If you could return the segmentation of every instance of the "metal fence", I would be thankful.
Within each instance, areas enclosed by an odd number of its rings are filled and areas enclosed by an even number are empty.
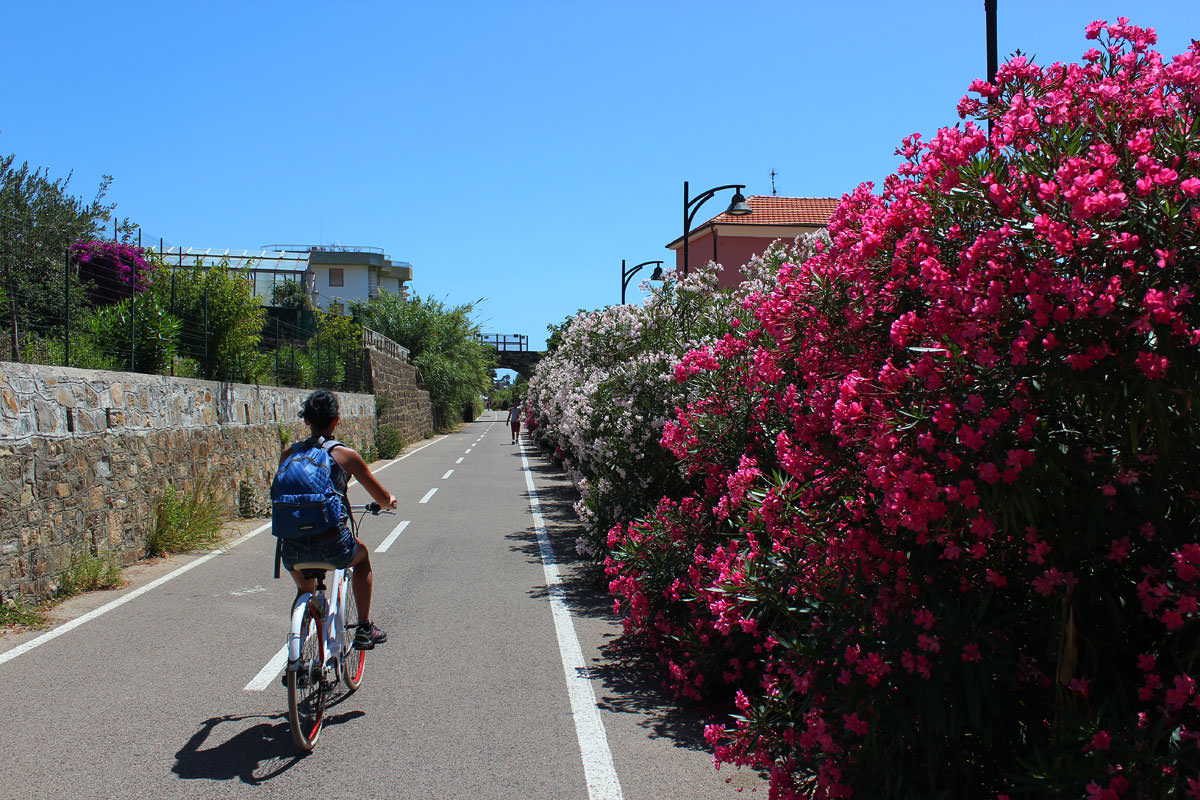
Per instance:
[[[528,350],[529,336],[521,334],[477,334],[478,342],[489,345],[502,352],[523,352]]]
[[[265,321],[260,330],[247,329],[245,319],[221,319],[207,290],[198,291],[197,271],[205,269],[179,259],[154,272],[84,269],[70,250],[61,253],[61,265],[51,276],[46,255],[41,253],[36,279],[29,278],[28,268],[11,255],[16,248],[0,248],[0,289],[0,360],[176,375],[187,377],[363,391],[370,387],[363,342],[334,341],[320,332],[313,310],[266,305]],[[263,298],[263,268],[231,270],[231,274],[249,282],[255,295]],[[232,330],[258,340],[256,348],[231,347]],[[370,340],[380,348],[404,349],[374,331]],[[126,241],[125,246],[142,250],[138,244]]]

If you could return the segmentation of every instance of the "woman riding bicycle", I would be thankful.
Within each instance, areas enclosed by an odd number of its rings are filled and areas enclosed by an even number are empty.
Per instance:
[[[316,390],[305,400],[300,415],[310,427],[311,437],[303,443],[309,447],[328,447],[334,484],[343,499],[344,514],[338,527],[300,539],[292,538],[281,540],[281,559],[285,568],[291,573],[300,593],[316,591],[316,580],[293,570],[294,564],[317,561],[329,562],[339,569],[354,566],[352,579],[354,595],[357,601],[360,621],[355,637],[354,646],[359,649],[371,649],[387,640],[386,633],[371,623],[370,610],[373,582],[373,574],[367,549],[351,532],[347,490],[350,477],[355,478],[379,505],[386,509],[396,509],[397,499],[382,486],[362,457],[353,449],[341,443],[327,446],[339,421],[339,407],[336,395],[326,390]],[[281,465],[294,450],[290,445],[281,454]]]

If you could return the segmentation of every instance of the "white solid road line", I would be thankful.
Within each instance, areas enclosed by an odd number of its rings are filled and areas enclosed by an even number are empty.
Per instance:
[[[622,800],[623,796],[589,674],[575,630],[558,570],[556,558],[540,512],[540,506],[524,448],[521,449],[522,463],[534,525],[538,540],[551,609],[557,637],[590,800]]]
[[[272,684],[286,664],[287,660],[287,645],[285,644],[267,663],[251,681],[244,687],[244,691],[262,691]]]
[[[374,552],[379,553],[385,553],[394,542],[403,532],[410,523],[410,521],[406,520],[399,523],[396,527],[381,543]]]
[[[258,534],[270,528],[270,523],[266,523],[229,543],[226,547],[213,551],[110,602],[12,649],[0,654],[0,664],[5,663],[94,619],[144,594],[174,578],[230,550]]]
[[[433,488],[423,497],[417,502],[420,504],[426,504],[438,490],[437,488]]]

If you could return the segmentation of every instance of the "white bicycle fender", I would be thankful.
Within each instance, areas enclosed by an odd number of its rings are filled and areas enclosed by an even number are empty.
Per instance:
[[[288,663],[293,666],[299,659],[303,642],[301,636],[301,627],[304,615],[313,594],[304,592],[297,600],[293,607],[287,645],[288,653]],[[310,629],[309,636],[314,633]]]

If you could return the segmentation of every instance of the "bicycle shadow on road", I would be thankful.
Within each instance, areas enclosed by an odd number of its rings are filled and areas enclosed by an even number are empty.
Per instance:
[[[176,761],[172,770],[180,779],[191,780],[228,781],[237,780],[250,785],[259,785],[279,776],[294,766],[308,754],[299,752],[292,741],[285,712],[271,715],[255,714],[239,716],[231,715],[210,718],[202,722],[200,728],[175,755]],[[237,725],[256,719],[263,721],[241,730],[219,743],[209,747],[203,747],[210,738],[227,734],[224,726]],[[324,727],[341,724],[365,715],[364,711],[351,711],[325,716]]]

